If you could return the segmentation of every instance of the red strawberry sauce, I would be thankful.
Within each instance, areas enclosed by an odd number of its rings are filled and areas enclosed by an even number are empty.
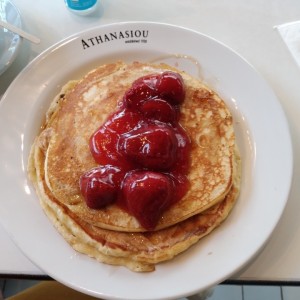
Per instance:
[[[86,201],[87,206],[93,209],[100,209],[110,204],[115,203],[135,217],[146,230],[153,230],[164,212],[174,203],[182,198],[187,191],[189,185],[187,175],[189,168],[190,140],[185,131],[178,122],[180,117],[180,106],[185,97],[184,83],[180,74],[168,70],[160,74],[155,74],[142,77],[136,80],[124,95],[119,107],[90,138],[90,150],[95,160],[99,166],[83,174],[80,179],[80,190]]]

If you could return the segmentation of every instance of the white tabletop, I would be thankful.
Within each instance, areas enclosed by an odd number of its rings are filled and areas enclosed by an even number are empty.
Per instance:
[[[74,15],[67,10],[63,0],[42,1],[26,0],[13,0],[22,15],[23,28],[41,39],[41,43],[37,45],[24,41],[20,52],[15,62],[0,78],[0,96],[4,93],[7,87],[22,69],[36,56],[51,45],[72,34],[99,25],[125,21],[150,21],[167,23],[183,26],[206,34],[222,42],[240,54],[258,70],[273,89],[279,99],[288,119],[293,142],[294,158],[294,177],[288,202],[282,218],[270,239],[260,254],[241,271],[230,279],[249,280],[300,281],[300,262],[298,258],[300,251],[300,220],[298,216],[300,209],[300,187],[298,183],[300,179],[300,124],[298,120],[300,113],[300,70],[277,31],[276,26],[286,23],[300,20],[300,2],[296,0],[269,0],[265,1],[257,0],[248,1],[244,0],[209,0],[204,1],[194,0],[181,1],[177,0],[132,0],[128,1],[116,0],[102,0],[96,14],[88,17],[82,17]],[[0,275],[47,275],[27,259],[14,244],[0,225]]]

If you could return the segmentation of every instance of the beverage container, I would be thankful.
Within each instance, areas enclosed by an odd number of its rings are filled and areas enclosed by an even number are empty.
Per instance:
[[[97,0],[65,0],[65,3],[68,9],[72,12],[79,15],[88,15],[94,12],[97,6]]]

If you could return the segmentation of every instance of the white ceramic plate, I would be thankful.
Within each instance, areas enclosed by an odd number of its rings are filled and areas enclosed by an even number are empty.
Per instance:
[[[211,38],[190,30],[164,24],[148,23],[122,23],[95,28],[75,35],[55,45],[36,58],[14,81],[4,96],[0,106],[1,165],[0,178],[1,201],[0,220],[23,252],[39,267],[52,277],[65,284],[84,293],[108,299],[169,299],[192,294],[225,280],[242,267],[258,252],[269,238],[281,215],[286,203],[290,186],[292,173],[292,155],[290,135],[284,114],[275,95],[258,73],[244,60],[230,49]],[[239,200],[228,220],[211,234],[186,252],[169,262],[158,265],[155,272],[143,274],[132,272],[122,267],[104,265],[74,251],[61,237],[46,218],[26,174],[27,159],[31,143],[38,132],[45,112],[53,97],[68,80],[78,78],[91,69],[100,64],[121,59],[129,62],[134,60],[147,61],[164,61],[201,78],[220,94],[228,104],[234,116],[238,144],[240,148],[243,164],[242,188]]]
[[[10,66],[15,59],[19,50],[21,44],[22,38],[18,35],[0,26],[0,75]],[[7,22],[20,28],[21,26],[21,18],[19,13],[16,7],[8,0],[0,0],[0,20]]]

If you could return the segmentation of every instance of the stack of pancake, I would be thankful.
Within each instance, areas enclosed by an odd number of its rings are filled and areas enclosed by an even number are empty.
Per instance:
[[[98,67],[79,80],[67,83],[48,109],[45,123],[33,144],[29,159],[28,169],[30,178],[34,185],[42,207],[59,232],[74,249],[107,264],[122,265],[134,271],[153,271],[157,263],[168,260],[187,249],[209,233],[226,219],[234,205],[239,194],[240,180],[240,159],[236,144],[232,117],[223,100],[214,92],[198,80],[183,72],[176,70],[184,79],[186,95],[185,100],[181,107],[180,123],[186,131],[192,142],[189,175],[190,188],[183,198],[172,206],[164,213],[154,231],[146,231],[134,217],[115,204],[110,205],[102,209],[92,209],[87,206],[80,192],[79,179],[83,173],[97,166],[90,152],[89,145],[90,137],[116,109],[125,92],[137,78],[147,75],[175,69],[167,65],[155,65],[136,62],[129,64],[117,62]]]

